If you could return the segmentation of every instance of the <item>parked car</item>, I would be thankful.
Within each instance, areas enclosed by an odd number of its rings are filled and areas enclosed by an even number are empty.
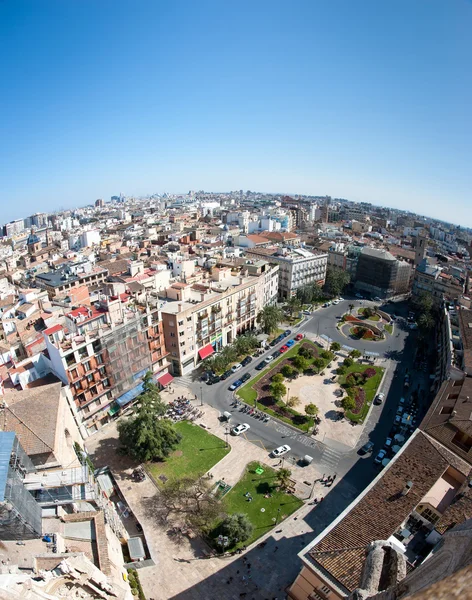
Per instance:
[[[333,300],[332,304],[335,305],[339,304],[340,300],[338,299],[334,299],[336,300]]]
[[[290,348],[295,344],[295,342],[292,338],[292,340],[287,341],[286,345],[289,349]]]
[[[303,339],[304,335],[301,333],[300,333],[295,336],[295,340],[298,341],[302,339]]]
[[[274,361],[274,356],[272,355],[268,355],[265,360],[265,361],[268,365],[273,359]]]
[[[217,375],[214,375],[207,380],[207,384],[210,385],[212,385],[220,382],[221,381],[221,377]]]
[[[235,363],[237,364],[233,365],[231,369],[233,372],[234,373],[241,369],[242,368],[242,364],[240,363]]]
[[[248,355],[241,361],[242,366],[247,366],[251,361],[252,363],[252,357]]]
[[[232,391],[238,388],[243,383],[241,379],[237,379],[239,380],[235,380],[229,387],[229,390]]]
[[[227,378],[233,374],[232,370],[226,370],[220,377],[220,379],[223,380],[227,379]]]
[[[270,342],[270,346],[273,347],[277,344],[279,340],[276,338],[275,338]]]
[[[385,395],[383,394],[385,393],[378,393],[374,401],[375,406],[376,405],[380,405],[383,403]]]
[[[284,337],[286,337],[290,335],[291,335],[291,330],[285,330],[284,333]]]
[[[241,378],[242,382],[244,382],[248,381],[251,377],[250,373],[245,373]]]
[[[307,310],[303,310],[303,314],[306,315],[310,315],[311,313],[311,312]]]
[[[276,352],[272,354],[272,356],[274,359],[278,358],[279,354],[279,352]]]
[[[391,437],[387,437],[385,442],[385,446],[386,448],[390,448],[392,445],[392,441],[393,441]]]
[[[285,345],[280,348],[279,352],[282,353],[286,352],[289,348],[287,345]]]
[[[372,452],[374,447],[374,443],[371,441],[369,441],[360,448],[358,452],[359,455],[365,455]]]
[[[291,450],[290,446],[286,445],[283,445],[273,450],[270,454],[270,456],[274,458],[279,457],[285,454]]]
[[[250,425],[245,423],[238,425],[231,430],[231,432],[232,434],[237,436],[240,435],[250,429]]]
[[[329,302],[327,302],[323,304],[322,307],[324,308],[329,307],[331,303]]]
[[[266,365],[267,364],[266,361],[264,361],[260,362],[257,366],[256,364],[256,370],[262,370]]]
[[[215,375],[215,373],[213,371],[209,370],[204,372],[203,373],[200,378],[202,382],[206,382],[210,377]]]
[[[375,463],[380,464],[385,457],[387,453],[388,452],[384,449],[381,449],[378,453],[374,460]]]

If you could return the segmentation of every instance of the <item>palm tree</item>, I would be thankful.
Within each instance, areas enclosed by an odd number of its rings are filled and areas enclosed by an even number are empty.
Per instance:
[[[292,473],[289,469],[285,468],[282,468],[277,471],[277,478],[279,486],[283,489],[287,488],[291,478]]]
[[[261,325],[262,329],[266,334],[270,334],[276,331],[280,322],[282,321],[283,317],[282,311],[276,306],[268,305],[263,308],[257,315],[257,322]]]

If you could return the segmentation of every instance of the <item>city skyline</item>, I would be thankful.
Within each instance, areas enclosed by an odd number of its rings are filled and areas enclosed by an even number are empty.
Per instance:
[[[303,194],[326,194],[406,210],[471,227],[472,221],[469,138],[472,131],[469,115],[472,87],[469,74],[471,3],[455,0],[446,4],[438,1],[400,2],[390,6],[369,1],[355,7],[344,0],[333,7],[304,1],[291,8],[280,2],[223,6],[211,1],[197,6],[187,2],[171,6],[143,1],[138,10],[127,2],[67,4],[52,1],[37,5],[29,1],[1,4],[2,55],[10,57],[3,79],[9,89],[3,94],[2,205],[5,223],[23,213],[84,205],[119,190],[140,196],[152,190],[169,191],[195,189],[219,190],[240,188]]]

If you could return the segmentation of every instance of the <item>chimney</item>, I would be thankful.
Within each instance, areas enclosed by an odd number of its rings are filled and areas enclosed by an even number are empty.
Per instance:
[[[203,302],[205,299],[205,293],[201,293],[201,301]]]
[[[182,308],[182,304],[180,302],[178,305],[178,312],[181,312]]]
[[[407,482],[401,493],[402,496],[406,496],[412,488],[413,486],[413,482],[411,481],[407,481]]]

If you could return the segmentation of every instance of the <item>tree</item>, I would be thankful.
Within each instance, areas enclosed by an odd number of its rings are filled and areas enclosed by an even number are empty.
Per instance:
[[[236,513],[237,514],[227,515],[221,525],[221,529],[222,535],[228,537],[230,546],[233,546],[239,542],[243,542],[250,538],[253,532],[253,526],[246,514]]]
[[[423,313],[431,312],[434,304],[432,295],[428,292],[423,291],[413,300],[413,304],[418,312]]]
[[[340,343],[336,342],[332,342],[331,346],[330,347],[331,352],[336,352],[340,351],[341,347]]]
[[[179,479],[173,479],[167,482],[151,500],[148,505],[149,514],[165,522],[171,519],[177,519],[202,534],[207,534],[214,526],[216,520],[224,515],[219,499],[212,493],[209,482],[199,477],[186,477]]]
[[[295,374],[295,369],[294,371],[293,367],[288,364],[285,364],[281,369],[281,371],[280,371],[283,376],[284,377],[288,379],[293,378]]]
[[[277,382],[270,384],[270,392],[274,399],[277,401],[284,397],[287,392],[286,386],[283,383]]]
[[[319,358],[314,359],[313,363],[312,363],[315,368],[319,371],[324,367],[324,363],[323,359]]]
[[[350,276],[348,272],[341,269],[337,267],[328,267],[326,274],[325,282],[324,287],[325,292],[332,297],[338,297],[344,289],[348,284],[350,280]]]
[[[248,354],[258,346],[258,341],[255,335],[246,333],[246,334],[237,337],[234,342],[233,345],[238,355]]]
[[[312,302],[313,300],[312,301],[313,294],[311,286],[307,285],[300,287],[297,290],[297,297],[302,304],[308,304]]]
[[[366,319],[367,319],[371,318],[374,314],[374,311],[370,306],[363,309],[363,314]]]
[[[354,304],[350,303],[349,306],[349,312],[352,313],[352,311],[354,308]]]
[[[351,358],[349,357],[345,359],[344,358],[343,365],[348,368],[352,366],[354,364],[354,360]]]
[[[315,417],[317,416],[319,412],[319,408],[313,403],[309,403],[311,404],[306,405],[304,410],[307,415],[311,417]]]
[[[161,400],[157,387],[150,372],[143,377],[143,393],[139,396],[138,401],[134,409],[134,414],[130,418],[120,421],[118,425],[119,438],[123,451],[130,456],[142,462],[165,459],[176,446],[182,437],[176,432],[172,423],[168,420],[160,418],[166,413],[166,406]]]
[[[273,383],[282,383],[284,379],[284,377],[282,373],[278,373],[273,376],[272,377],[271,379]]]
[[[435,324],[433,316],[429,313],[424,313],[419,316],[418,321],[418,325],[419,329],[423,332],[427,332],[433,328]]]
[[[299,405],[300,404],[300,400],[299,397],[295,396],[291,396],[287,402],[287,405],[292,408]]]
[[[256,320],[261,325],[262,329],[266,334],[270,334],[276,331],[279,323],[283,320],[283,315],[281,310],[276,306],[268,305],[263,308],[258,314]]]
[[[357,349],[353,349],[349,354],[349,356],[353,359],[357,359],[361,357],[362,355],[362,353],[358,350]]]
[[[282,489],[286,489],[288,486],[292,473],[289,469],[286,468],[282,468],[277,471],[277,480],[279,485]]]
[[[303,357],[307,359],[311,359],[313,356],[313,352],[310,348],[301,346],[298,351],[298,355]]]
[[[324,359],[330,361],[334,358],[334,355],[330,352],[326,350],[322,350],[320,353],[320,356]]]
[[[181,439],[181,435],[176,431],[174,426],[168,419],[162,419],[158,420],[156,414],[150,411],[147,416],[146,414],[131,417],[125,420],[120,421],[118,425],[119,438],[123,451],[133,458],[142,462],[162,460],[168,456],[175,448]]]
[[[301,308],[302,304],[300,300],[297,296],[292,296],[289,300],[285,306],[285,308],[289,313],[292,318],[294,314],[299,312]]]
[[[342,408],[346,411],[351,411],[356,407],[356,403],[354,399],[350,396],[346,395],[341,401]]]
[[[302,372],[306,370],[308,368],[309,364],[306,358],[302,357],[304,356],[296,355],[298,356],[295,356],[292,362],[293,362],[293,366],[298,370]]]

